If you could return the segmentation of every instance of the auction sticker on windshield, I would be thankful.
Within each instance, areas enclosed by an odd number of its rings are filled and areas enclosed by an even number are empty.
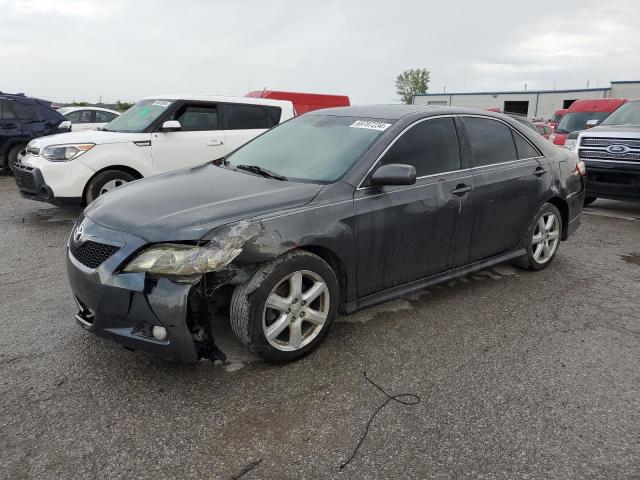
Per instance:
[[[359,120],[350,125],[350,127],[355,128],[359,128],[370,129],[374,130],[383,131],[390,127],[391,124],[381,122]]]

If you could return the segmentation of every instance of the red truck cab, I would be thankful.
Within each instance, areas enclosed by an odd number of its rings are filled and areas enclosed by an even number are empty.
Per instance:
[[[559,109],[554,112],[552,119],[548,122],[552,129],[556,130],[554,129],[557,127],[565,113],[566,113],[567,109]]]
[[[628,101],[628,99],[618,98],[604,98],[600,99],[588,99],[576,100],[567,110],[550,138],[555,145],[563,146],[568,134],[575,131],[581,131],[591,127],[602,121],[610,114],[622,105]]]
[[[297,116],[310,111],[326,108],[350,106],[350,101],[348,96],[340,95],[331,95],[293,92],[264,90],[262,91],[254,91],[250,92],[245,96],[256,98],[265,98],[277,100],[287,100],[292,102]]]

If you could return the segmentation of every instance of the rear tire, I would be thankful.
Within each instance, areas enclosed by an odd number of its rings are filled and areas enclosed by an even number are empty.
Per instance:
[[[583,206],[587,206],[593,203],[597,200],[597,197],[586,196],[584,201]]]
[[[327,334],[334,319],[339,301],[339,288],[335,273],[327,263],[319,257],[306,251],[297,250],[286,254],[260,267],[246,284],[237,286],[232,296],[230,312],[231,327],[240,340],[267,362],[282,363],[296,360],[308,354],[318,346]]]
[[[554,259],[559,247],[561,239],[563,226],[560,211],[553,205],[549,203],[545,203],[537,212],[527,232],[525,238],[527,254],[514,262],[518,267],[529,270],[537,271],[546,268]]]
[[[90,204],[93,201],[99,196],[111,190],[129,182],[136,180],[136,178],[131,174],[122,170],[106,170],[94,176],[90,181],[87,186],[84,200],[86,205]]]

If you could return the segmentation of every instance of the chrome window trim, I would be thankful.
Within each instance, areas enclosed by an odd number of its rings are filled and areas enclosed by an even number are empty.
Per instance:
[[[458,116],[457,114],[442,114],[444,115],[439,115],[422,118],[417,120],[409,125],[403,129],[383,151],[372,165],[367,171],[360,182],[356,188],[356,191],[371,188],[371,186],[366,187],[362,187],[362,184],[368,177],[374,169],[381,159],[394,144],[411,128],[420,123],[434,119],[443,118],[454,118]],[[426,175],[421,177],[416,177],[416,180],[427,177]],[[436,175],[441,175],[445,173],[443,173],[433,174]],[[461,157],[461,163],[462,161],[462,155]]]
[[[544,154],[523,135],[506,122],[501,119],[477,114],[444,114],[420,119],[405,127],[387,147],[383,151],[376,160],[363,177],[356,188],[356,191],[372,188],[373,186],[362,187],[362,184],[368,177],[380,161],[381,159],[394,144],[401,137],[411,128],[418,124],[432,119],[445,118],[456,118],[469,117],[480,118],[497,121],[503,124],[513,132],[519,135],[535,149],[540,155],[534,157],[530,157],[480,166],[472,166],[466,169],[461,169],[433,174],[416,177],[416,181],[429,177],[448,174],[458,172],[502,165],[528,160],[544,158]],[[514,140],[514,146],[517,155],[517,148]]]

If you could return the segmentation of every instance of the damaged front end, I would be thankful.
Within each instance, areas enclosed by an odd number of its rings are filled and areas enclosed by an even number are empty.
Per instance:
[[[261,233],[261,225],[243,222],[220,228],[210,235],[208,241],[196,244],[166,243],[148,245],[138,237],[102,227],[85,217],[75,229],[69,240],[67,260],[68,277],[79,309],[76,318],[79,324],[96,335],[113,340],[131,349],[145,351],[173,362],[192,363],[201,358],[225,361],[225,356],[216,346],[212,329],[212,316],[218,313],[234,283],[246,278],[247,272],[233,266],[232,262],[242,252],[244,244]],[[111,254],[98,265],[97,256]]]

